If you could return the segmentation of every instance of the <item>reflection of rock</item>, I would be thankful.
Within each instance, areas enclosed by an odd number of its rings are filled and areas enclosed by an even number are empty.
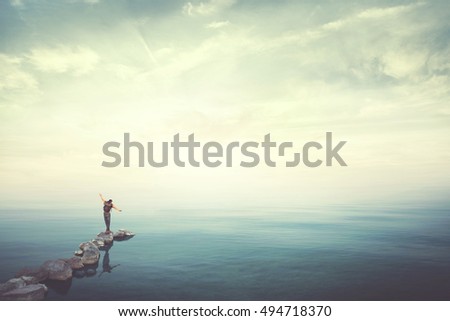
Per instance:
[[[100,255],[99,249],[91,242],[81,243],[80,247],[83,251],[83,255],[81,258],[81,262],[86,265],[87,264],[94,264],[98,262]]]
[[[77,278],[81,278],[85,277],[85,272],[82,268],[81,270],[77,270],[73,271],[73,277]]]
[[[50,289],[51,289],[57,293],[62,295],[66,295],[69,291],[71,287],[72,283],[72,278],[64,281],[47,280],[45,281],[45,285]]]
[[[82,261],[81,257],[77,256],[75,256],[73,257],[69,259],[67,259],[63,260],[67,263],[68,263],[72,270],[82,269],[84,266],[82,262]]]
[[[83,269],[75,270],[73,272],[73,277],[78,279],[86,277],[89,277],[96,274],[97,273],[98,263],[98,262],[95,264],[87,265],[82,268]]]
[[[86,270],[85,273],[87,277],[90,277],[96,275],[97,272],[96,269],[90,268]]]
[[[131,238],[136,234],[132,232],[124,229],[120,229],[116,232],[115,232],[113,236],[114,240],[118,240],[119,241],[123,240],[127,240]]]
[[[47,291],[47,287],[42,284],[33,284],[29,285],[26,285],[2,294],[1,298],[5,300],[40,300],[44,299]]]
[[[63,260],[49,260],[44,263],[41,267],[42,270],[47,271],[48,271],[48,278],[51,280],[59,280],[63,281],[71,278],[72,276],[72,270],[69,264],[67,263]]]

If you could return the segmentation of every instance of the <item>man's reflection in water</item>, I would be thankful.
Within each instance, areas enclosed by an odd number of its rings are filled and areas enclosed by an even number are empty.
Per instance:
[[[102,271],[99,275],[100,278],[102,274],[106,272],[109,273],[111,273],[113,269],[121,265],[119,264],[112,266],[110,264],[109,249],[110,251],[111,246],[107,247],[106,246],[105,251],[103,256],[102,265]]]

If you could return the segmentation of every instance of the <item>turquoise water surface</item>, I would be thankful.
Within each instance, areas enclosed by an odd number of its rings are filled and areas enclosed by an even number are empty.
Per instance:
[[[91,267],[87,273],[77,273],[70,282],[50,282],[47,300],[450,300],[450,213],[447,207],[412,208],[398,207],[324,207],[320,209],[188,210],[131,211],[113,215],[111,229],[126,228],[136,233],[135,237],[126,241],[114,243],[107,253],[103,251],[98,266]],[[91,239],[103,229],[102,213],[96,209],[84,210],[0,210],[1,225],[0,282],[6,281],[22,268],[38,266],[46,260],[71,257],[80,243]]]

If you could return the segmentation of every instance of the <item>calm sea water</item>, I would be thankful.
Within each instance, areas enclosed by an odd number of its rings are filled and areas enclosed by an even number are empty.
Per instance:
[[[79,273],[69,282],[50,282],[47,300],[450,300],[450,212],[448,208],[407,208],[329,207],[318,209],[260,209],[236,211],[215,210],[131,211],[113,215],[112,229],[126,228],[138,234],[128,241],[114,243],[108,252],[103,252],[98,265],[85,273]],[[81,242],[89,240],[103,229],[102,212],[95,209],[79,211],[0,210],[1,227],[0,282],[6,281],[24,266],[38,266],[48,259],[69,258]]]

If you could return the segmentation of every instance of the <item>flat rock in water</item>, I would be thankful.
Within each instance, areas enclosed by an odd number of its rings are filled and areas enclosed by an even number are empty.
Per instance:
[[[131,238],[136,235],[132,232],[124,229],[119,229],[113,236],[114,240],[126,240]]]
[[[17,278],[30,277],[34,278],[33,283],[38,283],[47,279],[48,277],[48,271],[43,270],[39,268],[23,268],[23,269],[17,272],[15,276]]]
[[[79,245],[80,251],[81,249],[84,253],[85,248],[91,247],[93,247],[91,246],[96,247],[95,244],[94,244],[90,241],[88,242],[84,242]]]
[[[30,285],[24,286],[5,293],[1,295],[1,299],[6,300],[28,300],[26,301],[35,300],[43,300],[47,291],[47,287],[42,284],[32,284]]]
[[[104,240],[100,238],[97,237],[97,238],[91,241],[97,248],[101,248],[105,246]]]
[[[97,239],[102,239],[105,245],[110,244],[113,242],[113,233],[108,233],[102,232],[97,235]]]
[[[89,245],[84,246],[83,251],[83,256],[81,257],[81,261],[84,265],[89,264],[93,264],[97,263],[100,257],[100,253],[99,250],[92,242],[88,242]]]
[[[77,256],[75,256],[73,257],[69,259],[67,259],[63,260],[67,263],[68,263],[72,270],[82,269],[84,266],[82,262],[82,261],[81,257]]]
[[[30,276],[22,276],[21,279],[24,280],[25,284],[27,285],[36,284],[40,282],[36,277]]]
[[[2,284],[0,284],[0,294],[1,294],[20,288],[26,286],[26,281],[21,278],[13,278]]]
[[[72,270],[69,264],[67,263],[63,260],[48,260],[50,261],[46,261],[41,267],[41,270],[48,271],[48,278],[51,280],[58,280],[63,281],[71,278],[72,276]]]

